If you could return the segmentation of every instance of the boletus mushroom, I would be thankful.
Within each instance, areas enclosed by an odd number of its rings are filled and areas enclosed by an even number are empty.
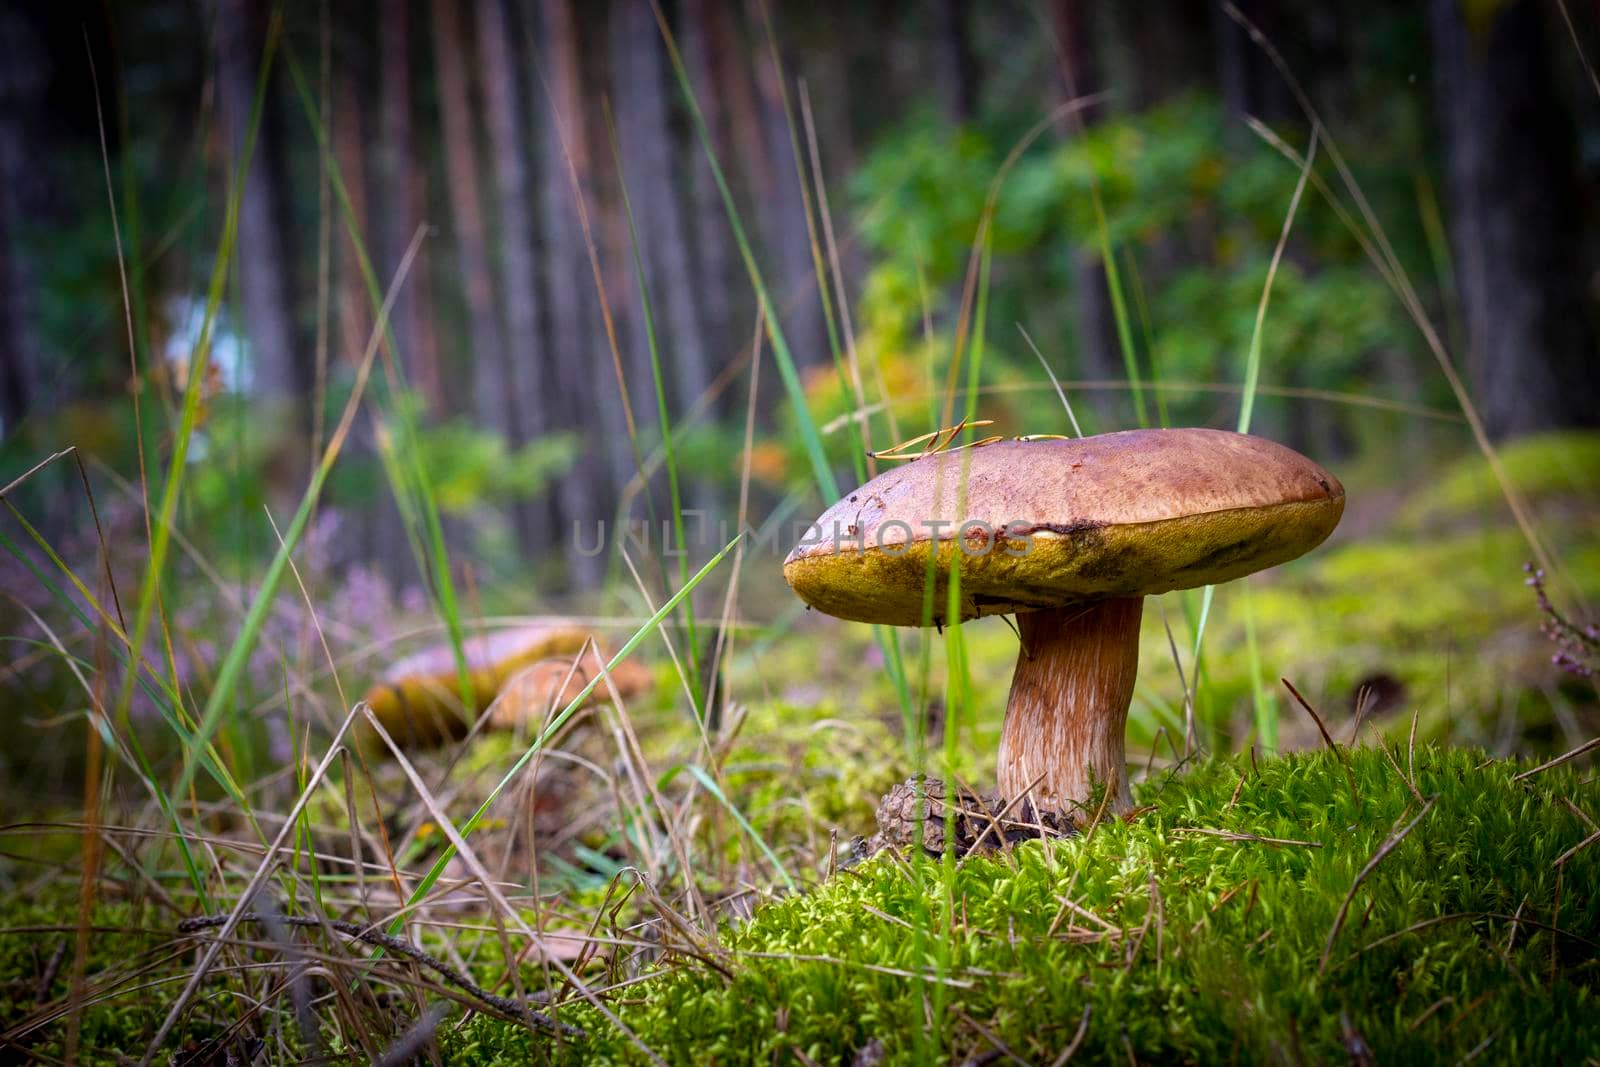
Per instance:
[[[454,649],[448,642],[431,646],[393,663],[363,697],[385,729],[400,745],[426,747],[465,735],[478,714],[490,706],[518,673],[534,666],[550,667],[537,677],[567,693],[570,700],[588,680],[580,665],[577,684],[568,688],[562,682],[574,660],[596,633],[588,626],[571,618],[549,617],[504,630],[474,636],[462,641],[468,669],[471,707],[462,707]],[[642,667],[627,673],[625,687],[643,686]],[[521,687],[531,706],[538,680],[531,679]],[[604,684],[595,690],[594,701],[608,699]],[[509,704],[505,713],[506,724],[513,718]],[[619,665],[614,681],[623,675]]]
[[[548,718],[576,697],[599,671],[605,660],[586,655],[575,661],[570,656],[543,659],[519,670],[507,680],[485,712],[490,730],[539,730]],[[614,691],[617,698],[625,700],[646,690],[653,679],[647,668],[629,659],[619,663],[590,695],[587,704],[608,703]]]
[[[1124,756],[1124,726],[1136,676],[1143,597],[1172,590],[1222,583],[1296,558],[1324,541],[1344,511],[1344,487],[1321,466],[1283,446],[1256,436],[1194,428],[1119,432],[1072,440],[1015,440],[926,455],[881,474],[828,508],[784,561],[785,578],[807,605],[843,619],[900,626],[943,625],[952,564],[958,569],[961,620],[1015,613],[1022,641],[1000,741],[997,780],[1006,798],[1028,797],[1036,809],[1069,813],[1087,805],[1098,787],[1113,813],[1132,808]]]

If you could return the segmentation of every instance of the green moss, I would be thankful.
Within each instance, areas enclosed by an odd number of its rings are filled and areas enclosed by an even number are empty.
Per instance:
[[[161,963],[170,964],[171,933],[158,928],[171,920],[151,906],[117,901],[99,902],[92,913],[84,972],[91,990],[116,990],[116,994],[94,997],[81,1014],[79,1057],[87,1063],[114,1062],[118,1054],[140,1055],[140,1036],[153,1034],[167,1008],[166,996],[152,996],[146,983],[159,979],[173,980]],[[31,892],[11,894],[0,912],[0,1035],[38,1019],[43,1025],[18,1033],[17,1044],[43,1056],[59,1058],[64,1053],[66,999],[70,991],[76,933],[76,880],[68,880],[41,896]],[[207,1012],[199,1012],[178,1031],[178,1041],[207,1040],[227,1025]],[[53,976],[49,962],[60,952]]]
[[[991,1048],[985,1029],[1024,1059],[1047,1062],[1069,1043],[1089,1008],[1083,1052],[1090,1062],[1137,1056],[1142,1063],[1344,1059],[1356,1038],[1373,1048],[1380,1062],[1454,1062],[1487,1041],[1487,1061],[1574,1062],[1600,1045],[1595,956],[1600,937],[1600,847],[1580,852],[1557,869],[1555,861],[1590,831],[1557,800],[1600,812],[1600,786],[1562,768],[1516,783],[1516,767],[1466,749],[1418,752],[1414,786],[1434,801],[1431,811],[1355,891],[1324,968],[1319,964],[1342,903],[1375,851],[1422,806],[1378,750],[1350,752],[1354,797],[1342,765],[1325,751],[1272,761],[1220,760],[1143,792],[1154,809],[1130,824],[1107,824],[1088,836],[967,861],[946,882],[934,860],[907,865],[879,857],[810,891],[763,907],[749,924],[722,929],[725,977],[695,962],[672,961],[612,1004],[643,1042],[675,1064],[770,1062],[796,1048],[818,1062],[847,1062],[867,1042],[879,1040],[892,1063],[981,1053]],[[536,1039],[498,1022],[480,1019],[448,1039],[451,1062],[525,1062]],[[587,1062],[639,1060],[639,1054],[589,1006],[575,1001],[564,1014],[593,1035],[563,1052]],[[1196,832],[1223,831],[1307,842],[1279,845]],[[1098,919],[1061,913],[1067,896]]]
[[[1507,480],[1533,504],[1572,496],[1587,497],[1592,503],[1600,491],[1600,434],[1582,431],[1563,431],[1527,437],[1509,444],[1497,454]],[[1492,510],[1507,510],[1500,483],[1482,457],[1475,454],[1445,471],[1432,486],[1417,495],[1403,510],[1403,518],[1412,526]]]

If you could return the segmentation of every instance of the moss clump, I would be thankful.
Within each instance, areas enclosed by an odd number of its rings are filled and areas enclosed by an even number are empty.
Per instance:
[[[1593,501],[1600,492],[1600,434],[1583,431],[1561,431],[1523,438],[1504,447],[1498,455],[1504,476],[1536,507],[1557,507],[1572,499]],[[1403,509],[1403,523],[1415,526],[1446,525],[1458,522],[1463,515],[1490,513],[1505,515],[1508,509],[1498,480],[1482,457],[1475,456],[1454,465]]]
[[[16,892],[0,911],[0,1061],[10,1062],[2,1053],[10,1041],[47,1059],[62,1057],[76,935],[77,881],[65,881],[45,892]],[[91,989],[119,989],[123,995],[93,996],[82,1010],[78,1052],[83,1062],[113,1062],[118,1053],[139,1054],[141,1038],[154,1033],[168,1005],[148,993],[147,982],[166,975],[159,968],[170,961],[171,934],[156,927],[167,918],[149,906],[118,900],[100,901],[93,909],[84,971]],[[180,1041],[213,1036],[222,1026],[209,1027],[201,1020],[180,1030]]]
[[[1454,1062],[1481,1047],[1480,1062],[1577,1062],[1599,1046],[1600,846],[1557,860],[1590,831],[1559,799],[1600,814],[1600,786],[1563,767],[1517,782],[1517,766],[1457,748],[1417,752],[1413,786],[1433,803],[1428,813],[1355,890],[1323,967],[1321,961],[1343,901],[1378,848],[1422,808],[1406,781],[1376,749],[1349,752],[1354,795],[1341,761],[1324,751],[1269,761],[1220,760],[1142,791],[1152,809],[1131,823],[1104,824],[1090,835],[948,866],[877,858],[799,896],[766,905],[747,925],[722,929],[725,976],[694,962],[669,961],[656,978],[627,987],[612,1006],[642,1041],[672,1063],[782,1062],[799,1051],[817,1062],[848,1062],[867,1044],[879,1041],[889,1063],[991,1052],[995,1038],[1024,1060],[1048,1062],[1070,1043],[1089,1010],[1080,1053],[1086,1061],[1194,1062],[1343,1061],[1360,1042],[1382,1062]],[[526,1062],[529,1056],[631,1062],[642,1056],[590,1007],[574,999],[562,1016],[589,1029],[589,1040],[553,1050],[525,1031],[483,1018],[450,1035],[445,1052],[450,1062]],[[1274,844],[1230,834],[1304,842]]]

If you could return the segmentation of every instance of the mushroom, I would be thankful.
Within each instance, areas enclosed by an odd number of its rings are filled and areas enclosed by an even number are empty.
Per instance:
[[[454,647],[448,643],[431,646],[393,663],[363,697],[386,730],[401,744],[426,747],[466,733],[474,716],[488,707],[516,673],[542,660],[562,657],[563,675],[571,661],[595,635],[590,627],[571,619],[551,616],[510,629],[469,637],[461,644],[468,670],[472,706],[462,709]]]
[[[506,681],[486,711],[489,729],[512,730],[524,728],[538,729],[554,711],[558,711],[579,694],[598,670],[598,663],[575,661],[570,658],[552,658],[539,661],[523,668]],[[609,672],[609,685],[604,680],[590,695],[586,704],[604,703],[612,698],[626,699],[645,691],[651,682],[651,673],[646,667],[625,659]]]
[[[1344,489],[1331,474],[1291,449],[1258,437],[1206,428],[1122,431],[1082,439],[1016,440],[926,455],[873,479],[827,509],[786,559],[783,570],[790,586],[810,607],[847,620],[905,626],[945,624],[951,566],[959,560],[960,619],[1015,613],[1022,644],[1008,700],[998,759],[999,788],[1009,800],[1027,794],[1036,809],[1065,813],[1087,805],[1098,787],[1113,813],[1132,809],[1124,756],[1124,730],[1137,670],[1139,628],[1144,596],[1229,581],[1302,555],[1328,537],[1343,513]]]

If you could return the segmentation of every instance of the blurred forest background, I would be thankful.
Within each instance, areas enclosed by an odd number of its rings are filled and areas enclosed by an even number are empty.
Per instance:
[[[629,418],[648,455],[661,430],[622,194],[626,180],[690,502],[713,508],[737,489],[744,389],[757,303],[650,4],[503,0],[282,5],[221,0],[110,5],[6,4],[0,38],[0,415],[7,471],[71,442],[131,479],[137,476],[128,394],[136,365],[151,413],[173,402],[202,323],[235,164],[262,108],[238,207],[237,252],[211,342],[214,386],[199,458],[217,478],[195,501],[221,513],[198,527],[260,540],[259,504],[300,493],[318,427],[332,424],[374,324],[370,288],[387,289],[416,233],[424,240],[395,296],[389,345],[435,469],[455,537],[500,545],[500,561],[548,562],[547,583],[585,588],[600,581],[604,559],[573,551],[570,524],[608,519],[638,474]],[[684,0],[663,10],[822,423],[845,410],[829,338],[848,314],[859,359],[916,413],[926,365],[946,360],[979,213],[1001,161],[1035,123],[1075,95],[1092,100],[1028,147],[1004,186],[993,236],[992,385],[1031,381],[1045,391],[1004,397],[983,413],[1037,433],[1063,430],[1058,406],[1012,323],[1022,323],[1064,378],[1097,383],[1081,403],[1098,429],[1135,425],[1101,252],[1092,193],[1097,185],[1145,376],[1202,385],[1237,382],[1265,271],[1298,171],[1245,123],[1261,120],[1303,152],[1308,126],[1284,78],[1219,5],[935,2],[803,5]],[[1376,213],[1460,353],[1493,436],[1600,420],[1593,323],[1600,104],[1556,4],[1271,4],[1251,13],[1346,144]],[[1447,408],[1451,398],[1399,305],[1338,217],[1309,200],[1279,277],[1266,337],[1263,384]],[[385,416],[376,409],[325,502],[342,520],[338,551],[402,579],[415,570],[371,443]],[[1340,404],[1268,392],[1258,429],[1330,461],[1362,443]],[[1174,387],[1161,393],[1179,423],[1215,421],[1236,400]],[[812,257],[825,197],[843,278],[822,295]],[[98,125],[102,117],[131,298],[131,360]],[[797,457],[767,448],[754,469],[762,490],[782,491]],[[758,429],[783,430],[779,375],[763,379]],[[78,518],[64,470],[50,487],[65,523]],[[1600,52],[1587,6],[1577,42]]]
[[[418,502],[395,487],[426,484],[472,613],[593,605],[621,572],[617,553],[594,552],[596,523],[670,516],[669,492],[714,519],[687,557],[695,566],[723,545],[749,468],[748,514],[774,531],[816,512],[812,435],[842,482],[871,450],[950,424],[945,387],[964,381],[977,292],[984,326],[979,411],[1002,434],[1071,432],[1030,339],[1066,387],[1086,433],[1152,423],[1234,425],[1270,260],[1292,216],[1263,327],[1254,428],[1353,476],[1349,538],[1373,532],[1434,462],[1476,453],[1461,408],[1418,321],[1437,329],[1493,442],[1600,422],[1596,341],[1600,88],[1585,57],[1600,56],[1594,6],[1530,0],[1240,4],[1271,45],[1264,48],[1223,5],[1193,2],[788,3],[736,0],[363,0],[347,3],[153,0],[133,4],[0,4],[0,469],[8,480],[74,445],[97,492],[93,522],[73,463],[40,469],[6,499],[81,574],[93,574],[100,531],[135,588],[148,533],[141,469],[155,501],[177,440],[187,441],[169,600],[176,674],[203,681],[278,542],[262,513],[291,514],[377,342],[370,386],[296,555],[336,638],[375,633],[439,595]],[[38,542],[10,525],[0,567],[13,631],[59,607]],[[751,616],[794,613],[769,561],[746,568]],[[631,554],[654,589],[676,588],[678,566],[653,533]],[[758,338],[756,271],[766,284],[796,375]],[[209,356],[192,436],[180,434],[189,375],[199,352]],[[285,586],[280,649],[308,641],[299,599]],[[1560,447],[1554,464],[1593,481],[1592,454]],[[1314,135],[1300,91],[1338,140]],[[993,195],[985,258],[973,244]],[[1297,201],[1304,153],[1315,150],[1311,181]],[[258,685],[282,689],[269,653]]]

